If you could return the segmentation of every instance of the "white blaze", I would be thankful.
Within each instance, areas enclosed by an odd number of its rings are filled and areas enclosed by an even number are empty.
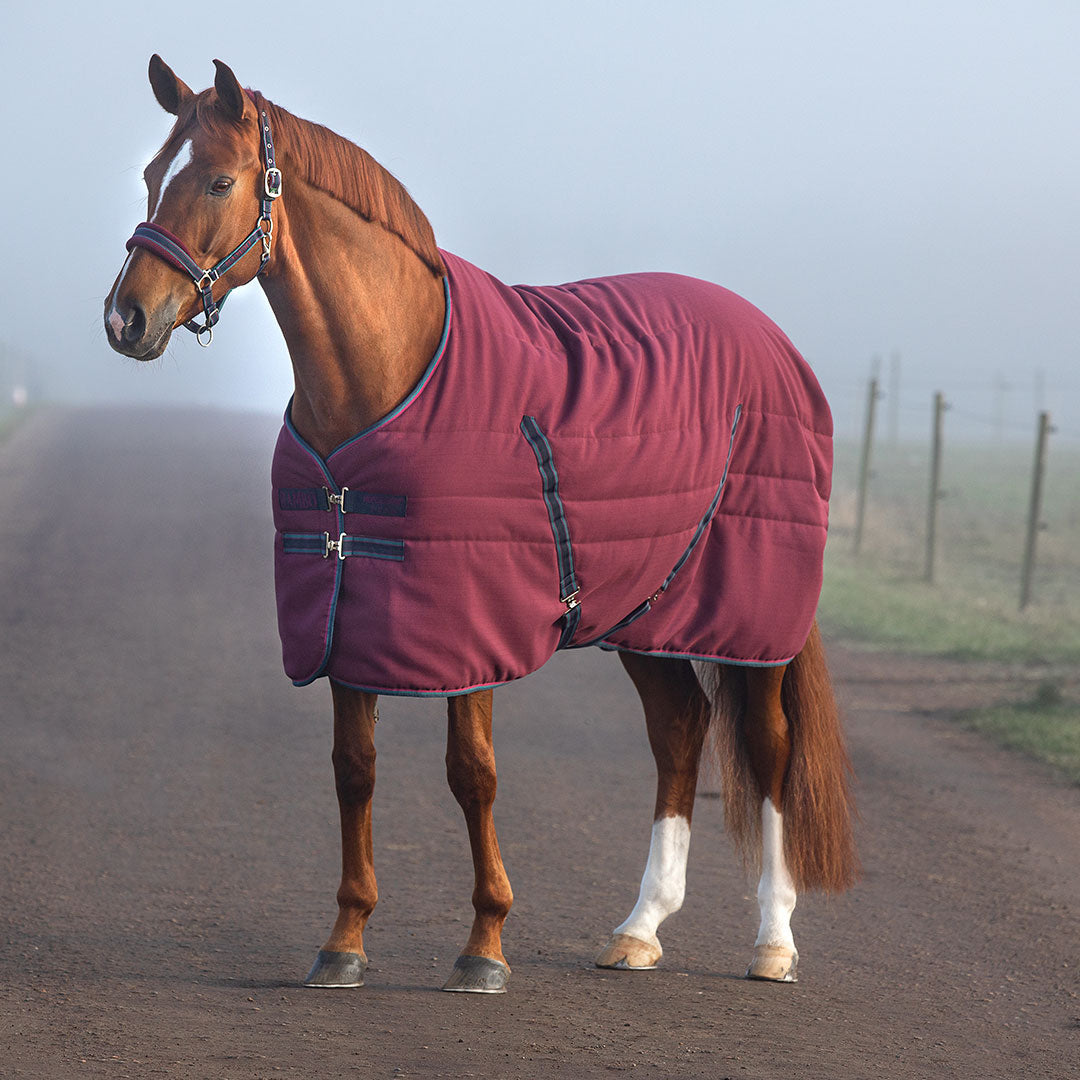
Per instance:
[[[761,922],[756,944],[779,946],[794,949],[790,920],[796,904],[796,891],[784,858],[782,816],[776,809],[770,799],[766,798],[762,810],[762,872],[758,887],[757,894],[761,916]]]
[[[113,291],[114,301],[108,319],[109,323],[118,342],[120,342],[125,323],[123,318],[116,309],[115,298],[120,289],[130,264],[133,253],[129,253],[126,259]]]
[[[190,163],[192,156],[192,139],[187,139],[179,149],[167,169],[161,185],[158,199],[150,220],[153,221],[159,211],[166,189],[174,178]]]
[[[685,890],[685,878],[690,836],[689,822],[681,816],[659,818],[653,825],[649,853],[636,905],[627,920],[614,930],[616,934],[625,934],[646,942],[655,942],[657,929],[663,920],[682,906]]]

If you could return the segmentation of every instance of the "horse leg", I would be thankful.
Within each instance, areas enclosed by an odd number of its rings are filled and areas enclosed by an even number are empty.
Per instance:
[[[492,812],[496,791],[496,772],[492,733],[492,691],[486,690],[448,698],[448,736],[446,761],[449,786],[464,813],[473,859],[475,882],[472,900],[475,914],[470,936],[443,990],[485,993],[504,993],[511,972],[501,949],[501,930],[514,899],[501,857]]]
[[[781,689],[786,667],[746,668],[746,707],[744,730],[748,754],[761,799],[761,872],[757,892],[761,920],[752,961],[747,972],[747,978],[788,982],[796,981],[798,959],[790,924],[796,901],[795,885],[784,856],[783,798],[785,781],[791,752],[791,733],[781,700]]]
[[[304,982],[309,987],[362,987],[367,961],[363,946],[363,932],[378,898],[373,862],[372,831],[372,801],[375,779],[374,727],[377,716],[375,695],[347,688],[331,681],[334,709],[334,742],[332,756],[340,815],[342,846],[342,875],[337,897],[339,912],[329,938]]]
[[[626,969],[649,969],[655,967],[663,952],[656,932],[662,920],[682,907],[692,814],[701,751],[709,719],[708,705],[689,661],[620,652],[620,658],[640,696],[645,713],[649,739],[657,767],[657,793],[649,853],[636,904],[628,918],[615,931],[595,962],[599,967]]]

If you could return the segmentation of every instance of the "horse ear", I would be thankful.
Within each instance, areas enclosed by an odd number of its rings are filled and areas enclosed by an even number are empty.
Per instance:
[[[176,76],[169,66],[155,52],[149,60],[149,80],[156,99],[163,109],[173,115],[178,115],[182,103],[193,94],[190,88]]]
[[[216,68],[215,85],[219,106],[234,120],[239,121],[243,119],[247,98],[232,70],[222,61],[215,59],[213,62]]]

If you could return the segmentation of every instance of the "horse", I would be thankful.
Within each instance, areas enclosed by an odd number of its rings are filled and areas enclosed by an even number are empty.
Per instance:
[[[816,620],[831,468],[831,418],[814,376],[782,332],[753,306],[719,287],[676,275],[629,275],[550,287],[507,286],[436,245],[431,225],[402,185],[362,148],[246,89],[218,59],[213,87],[196,94],[155,53],[148,74],[157,101],[176,122],[145,172],[149,212],[105,301],[104,328],[113,350],[142,362],[158,358],[181,325],[208,346],[228,292],[258,278],[287,344],[296,383],[274,460],[275,563],[284,666],[297,685],[328,676],[333,699],[333,769],[340,814],[342,862],[336,921],[303,984],[310,987],[362,987],[367,964],[363,932],[378,898],[371,835],[379,695],[434,694],[448,700],[447,778],[467,824],[475,877],[472,928],[443,990],[504,993],[510,976],[501,935],[513,898],[494,827],[493,689],[542,665],[557,649],[594,644],[617,653],[640,698],[657,773],[654,821],[637,901],[594,958],[599,967],[633,971],[655,968],[663,953],[657,929],[682,903],[699,764],[711,753],[720,765],[726,824],[748,867],[759,871],[760,922],[746,976],[793,983],[799,960],[790,924],[799,890],[845,890],[857,879],[850,766]]]

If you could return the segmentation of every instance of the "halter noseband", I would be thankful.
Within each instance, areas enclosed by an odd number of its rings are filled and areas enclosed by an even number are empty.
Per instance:
[[[210,346],[214,328],[229,291],[216,303],[212,294],[212,285],[254,246],[261,241],[263,247],[259,269],[256,276],[261,273],[269,259],[273,233],[272,204],[282,194],[282,174],[275,164],[271,127],[267,111],[260,112],[260,129],[264,167],[263,190],[260,197],[261,213],[254,229],[240,244],[208,270],[201,269],[184,242],[167,230],[152,222],[144,222],[137,227],[125,247],[130,252],[135,246],[147,249],[190,277],[202,301],[205,320],[200,326],[194,318],[184,323],[185,328],[195,333],[200,345]]]

